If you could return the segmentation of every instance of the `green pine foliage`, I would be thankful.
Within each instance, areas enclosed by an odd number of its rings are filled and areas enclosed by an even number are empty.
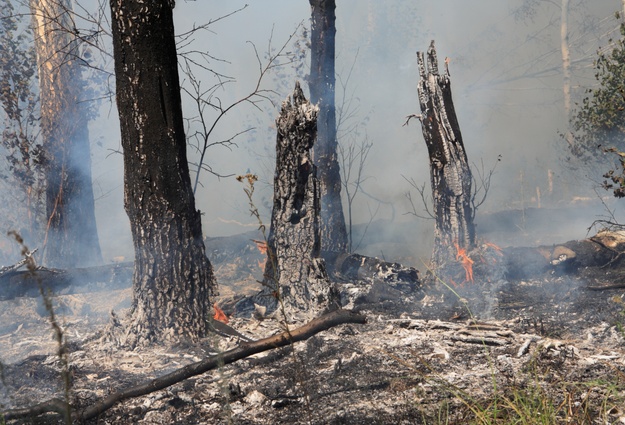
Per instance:
[[[2,228],[19,228],[23,233],[32,235],[37,232],[37,219],[43,212],[43,150],[39,140],[39,99],[37,91],[37,79],[36,56],[28,15],[17,12],[12,1],[6,0],[0,10],[0,95],[0,180],[5,187],[5,197],[8,190],[12,206],[11,211],[2,212]]]

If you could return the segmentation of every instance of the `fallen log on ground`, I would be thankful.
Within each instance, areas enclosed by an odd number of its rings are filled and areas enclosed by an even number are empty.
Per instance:
[[[340,298],[341,306],[346,308],[350,301],[354,301],[353,308],[363,304],[378,303],[384,299],[399,299],[408,295],[414,295],[418,293],[420,299],[424,294],[418,269],[397,263],[388,262],[377,258],[353,253],[335,255],[330,265]],[[253,317],[260,313],[256,309],[269,303],[266,291],[262,291],[252,296],[236,296],[229,299],[221,300],[220,306],[227,315],[234,315],[238,317]],[[358,286],[357,292],[353,289]],[[262,316],[267,312],[263,311]]]
[[[501,280],[512,280],[536,278],[546,273],[562,275],[582,274],[587,270],[603,270],[607,273],[612,269],[612,278],[616,277],[615,270],[625,268],[625,232],[602,231],[596,235],[586,239],[569,241],[565,243],[532,247],[510,247],[500,248],[490,243],[484,243],[468,253],[459,253],[454,261],[448,261],[437,273],[454,284],[458,284],[468,281],[487,282]]]
[[[27,270],[21,271],[13,270],[0,274],[0,301],[8,300],[20,297],[36,297],[40,296],[39,286],[42,285],[45,292],[49,291],[53,294],[70,294],[117,289],[130,288],[132,284],[133,263],[129,262],[85,268],[69,269],[55,269],[39,268],[32,272]]]
[[[547,272],[555,272],[565,274],[575,273],[579,270],[586,267],[613,268],[619,267],[625,264],[625,234],[618,232],[603,231],[587,239],[570,241],[560,244],[556,244],[549,246],[527,247],[511,247],[502,249],[504,267],[507,278],[527,278]]]
[[[402,282],[413,285],[420,286],[419,272],[416,268],[402,265],[403,264],[388,262],[375,257],[370,257],[354,253],[351,254],[338,256],[333,266],[333,270],[339,273],[346,279],[358,280],[377,279],[387,282]]]
[[[366,316],[347,310],[337,310],[317,318],[299,328],[253,342],[242,344],[235,348],[188,365],[168,374],[136,386],[112,393],[104,399],[86,408],[80,409],[70,406],[73,420],[84,421],[97,417],[121,401],[149,394],[163,389],[192,377],[214,369],[221,366],[233,363],[255,354],[289,345],[309,338],[320,332],[341,324],[352,323],[362,324],[366,323]],[[0,417],[6,420],[25,418],[31,418],[47,413],[57,413],[62,415],[66,413],[66,405],[61,399],[52,399],[31,407],[8,410],[0,413]]]

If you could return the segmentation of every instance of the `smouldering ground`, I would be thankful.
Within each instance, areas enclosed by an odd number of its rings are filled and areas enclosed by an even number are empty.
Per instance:
[[[92,423],[188,424],[211,423],[264,424],[362,424],[467,423],[481,417],[481,423],[510,423],[525,408],[530,414],[552,415],[554,423],[596,423],[625,423],[625,338],[620,322],[625,321],[624,288],[601,291],[585,289],[587,276],[563,277],[548,275],[540,279],[486,285],[478,283],[455,288],[457,295],[442,286],[427,288],[425,297],[391,292],[373,305],[357,305],[369,317],[367,325],[345,325],[322,333],[293,348],[261,354],[150,395],[123,402]],[[102,294],[60,296],[59,303],[66,306],[63,319],[70,344],[73,379],[72,397],[78,405],[86,405],[114,390],[136,384],[202,358],[214,350],[235,346],[236,341],[215,337],[198,346],[158,347],[127,352],[88,337],[107,321],[103,305],[98,311],[90,304],[102,299]],[[1,302],[2,324],[0,356],[5,364],[2,400],[3,407],[28,405],[61,393],[55,347],[48,327],[35,298]],[[273,320],[258,321],[238,318],[230,324],[251,337],[258,338],[277,332],[280,326]],[[128,306],[130,294],[127,290],[107,294],[108,308]],[[6,325],[8,317],[13,317],[15,326]],[[607,278],[599,270],[594,279]]]

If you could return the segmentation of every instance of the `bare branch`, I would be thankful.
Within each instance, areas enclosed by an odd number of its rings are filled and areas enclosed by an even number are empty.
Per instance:
[[[180,40],[176,44],[185,42],[195,35],[196,32],[202,30],[214,33],[213,31],[208,28],[211,25],[222,20],[232,16],[237,13],[241,12],[250,5],[246,4],[244,6],[231,12],[217,18],[213,18],[208,22],[197,27],[194,25],[192,29],[186,32],[181,33],[175,36]]]
[[[502,155],[498,155],[497,160],[490,170],[486,171],[484,165],[483,158],[480,162],[480,168],[474,162],[472,175],[473,183],[473,193],[471,197],[471,201],[474,215],[477,210],[485,201],[489,192],[492,178],[498,163],[501,161]],[[481,196],[481,200],[477,201],[478,196]],[[477,172],[478,178],[475,177]]]
[[[403,126],[407,126],[412,118],[416,118],[420,120],[418,121],[422,121],[423,117],[421,114],[411,114],[407,116],[406,119],[405,124],[404,122]]]
[[[355,102],[360,100],[354,96],[354,89],[348,96],[348,87],[359,53],[359,48],[355,55],[346,78],[344,80],[340,73],[337,73],[336,78],[340,85],[342,94],[340,104],[336,104],[336,118],[337,138],[341,140],[343,135],[357,133],[358,122],[351,123],[358,114],[358,105],[354,105]]]
[[[369,220],[365,226],[365,227],[359,239],[357,244],[352,248],[351,246],[350,247],[353,251],[357,251],[361,245],[364,239],[371,224],[377,215],[382,204],[380,201],[377,205],[375,212],[371,212],[371,209],[368,204],[369,216]],[[351,240],[350,241],[350,245],[351,245]]]
[[[411,214],[419,218],[426,219],[436,219],[435,215],[431,211],[429,206],[433,200],[425,194],[425,183],[419,186],[413,178],[408,179],[408,178],[402,175],[403,178],[415,189],[416,189],[420,196],[423,210],[427,215],[423,215],[418,212],[410,191],[406,192],[405,195],[411,205],[412,210],[404,214]]]
[[[188,140],[194,139],[196,143],[190,143],[200,155],[199,161],[195,164],[196,172],[193,190],[195,194],[200,183],[201,170],[207,171],[219,177],[226,177],[224,175],[214,172],[211,167],[205,165],[206,155],[209,148],[219,145],[229,148],[237,145],[232,141],[238,136],[254,129],[251,128],[240,131],[230,138],[214,142],[210,141],[212,135],[218,125],[230,111],[243,104],[248,104],[261,111],[259,104],[264,101],[273,103],[271,96],[276,93],[272,90],[263,88],[262,84],[267,74],[276,68],[292,63],[293,59],[283,60],[290,57],[286,49],[302,25],[301,22],[277,51],[271,47],[272,37],[270,37],[265,63],[261,58],[254,43],[247,41],[252,46],[258,65],[258,76],[254,86],[249,94],[227,105],[223,104],[221,99],[217,96],[217,92],[224,89],[227,84],[235,83],[235,79],[217,72],[185,54],[181,55],[184,63],[183,72],[190,87],[183,88],[183,92],[193,100],[196,114],[193,118],[187,119],[187,127]],[[219,80],[208,89],[202,88],[202,82],[197,79],[194,73],[194,67],[198,67],[212,73]],[[211,120],[207,115],[206,107],[211,108],[218,115]],[[191,131],[193,125],[199,126],[199,130]],[[208,54],[201,57],[208,63]]]
[[[342,144],[338,144],[338,154],[341,165],[340,169],[341,173],[341,183],[346,195],[348,211],[348,252],[352,252],[354,248],[353,245],[353,208],[354,200],[358,193],[362,191],[362,185],[367,179],[363,174],[367,158],[374,143],[371,143],[366,135],[365,138],[359,142],[351,140],[346,147]],[[356,173],[353,177],[351,173]]]

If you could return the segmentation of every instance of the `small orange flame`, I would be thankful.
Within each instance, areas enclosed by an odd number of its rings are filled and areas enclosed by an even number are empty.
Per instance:
[[[226,314],[220,309],[216,303],[213,305],[215,313],[213,318],[216,320],[228,324],[229,320]]]
[[[468,257],[467,252],[465,248],[460,248],[457,242],[454,242],[455,248],[456,246],[457,252],[456,259],[460,261],[465,271],[465,282],[473,282],[473,265],[474,261]]]
[[[459,288],[464,287],[464,284],[459,284],[455,282],[451,277],[450,279],[449,279],[451,283],[455,288]]]
[[[487,242],[485,242],[484,245],[485,246],[489,248],[491,248],[500,255],[503,255],[502,248],[493,243]]]
[[[256,245],[261,254],[266,254],[268,249],[267,244],[265,241],[257,240],[253,240],[252,238],[252,240]]]

